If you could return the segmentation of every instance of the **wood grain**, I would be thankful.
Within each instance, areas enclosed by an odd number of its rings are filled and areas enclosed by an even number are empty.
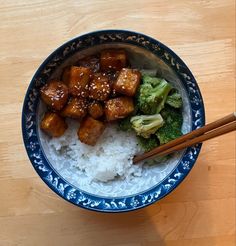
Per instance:
[[[49,53],[62,43],[79,34],[99,29],[115,28],[139,31],[158,39],[174,50],[188,65],[198,81],[205,102],[207,123],[213,121],[235,110],[235,0],[163,1],[150,0],[144,1],[114,1],[91,0],[83,1],[54,1],[38,0],[6,1],[0,0],[0,72],[1,76],[0,87],[0,240],[0,246],[63,245],[101,246],[108,245],[123,246],[186,245],[190,246],[235,245],[235,134],[233,133],[211,140],[203,145],[201,154],[194,168],[182,184],[172,193],[157,203],[142,210],[123,214],[100,214],[80,209],[62,200],[43,183],[32,168],[23,146],[21,131],[21,112],[23,99],[29,82],[35,71]]]

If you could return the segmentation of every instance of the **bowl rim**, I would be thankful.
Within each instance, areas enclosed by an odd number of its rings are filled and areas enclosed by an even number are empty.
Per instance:
[[[47,185],[53,191],[67,201],[73,204],[86,209],[99,212],[110,212],[108,213],[126,212],[139,209],[148,206],[161,199],[172,192],[184,179],[188,174],[194,165],[200,152],[202,144],[197,145],[186,149],[177,165],[161,182],[147,190],[133,195],[122,197],[104,197],[91,194],[74,187],[62,177],[56,171],[51,165],[41,149],[40,140],[37,145],[33,140],[38,140],[37,127],[36,132],[32,129],[36,126],[36,117],[34,123],[34,112],[29,110],[31,106],[38,104],[38,93],[35,88],[37,82],[42,83],[42,81],[37,81],[37,78],[42,71],[46,69],[46,73],[51,60],[58,59],[58,53],[63,53],[63,60],[73,54],[77,51],[73,45],[85,42],[85,47],[80,50],[91,47],[88,45],[96,45],[104,43],[96,43],[98,38],[99,42],[112,43],[118,43],[123,42],[142,47],[154,53],[154,55],[159,56],[159,51],[163,55],[162,60],[169,66],[173,66],[174,71],[180,79],[186,90],[190,87],[194,92],[189,91],[189,96],[194,97],[190,100],[191,110],[191,114],[195,113],[195,121],[192,120],[192,128],[195,129],[205,124],[205,111],[202,96],[198,85],[193,75],[187,66],[179,56],[175,54],[172,50],[158,40],[141,33],[128,30],[112,29],[100,30],[87,33],[78,36],[64,43],[52,52],[43,62],[36,71],[31,80],[24,99],[22,111],[22,134],[25,148],[30,161],[36,171],[40,177]],[[91,38],[91,43],[86,43]],[[176,68],[180,74],[176,73]],[[182,72],[183,77],[179,77]]]

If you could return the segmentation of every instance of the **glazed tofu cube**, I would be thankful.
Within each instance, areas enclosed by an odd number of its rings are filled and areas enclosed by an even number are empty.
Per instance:
[[[116,81],[113,85],[113,89],[117,92],[124,95],[130,96],[134,96],[140,83],[141,75],[139,71],[137,70],[125,68],[123,68],[120,72],[120,73]]]
[[[118,97],[118,93],[113,89],[113,86],[117,79],[120,72],[118,71],[106,71],[108,72],[103,72],[103,75],[106,75],[108,77],[109,85],[110,83],[111,92],[109,96],[111,98]]]
[[[94,146],[96,143],[98,139],[102,134],[105,128],[105,124],[103,122],[96,120],[91,117],[86,117],[81,123],[81,124],[77,133],[80,141],[86,144]]]
[[[88,112],[92,117],[92,118],[96,119],[101,117],[102,116],[104,112],[103,107],[101,104],[101,103],[95,101],[91,103],[88,107]]]
[[[111,90],[109,82],[108,77],[99,73],[96,74],[95,73],[89,87],[89,97],[92,99],[102,101],[106,100],[109,97]]]
[[[42,120],[40,125],[41,129],[49,135],[53,137],[59,137],[63,135],[67,128],[68,127],[64,119],[57,114],[58,113],[51,112],[47,112],[44,116]]]
[[[66,117],[72,118],[79,119],[83,118],[87,113],[87,102],[85,98],[79,98],[73,97],[75,98],[71,98],[67,104],[63,109],[61,112],[61,116]]]
[[[74,96],[83,97],[85,98],[88,97],[89,91],[89,83],[91,75],[91,72],[89,68],[83,67],[72,66],[70,69],[69,75],[67,74],[64,75],[65,81],[65,83],[68,83],[69,90],[69,93]],[[68,71],[65,71],[65,73],[68,73]],[[68,78],[68,82],[67,81]]]
[[[59,81],[53,80],[43,86],[40,90],[41,99],[51,108],[55,110],[60,110],[63,108],[67,101],[68,97],[68,89],[66,85]]]
[[[95,56],[88,56],[84,58],[79,60],[78,63],[79,66],[90,68],[91,71],[95,73],[99,71],[100,69],[100,61],[99,57]]]
[[[111,121],[116,120],[127,117],[130,114],[134,111],[134,106],[133,99],[129,97],[119,97],[117,98],[111,99],[105,102],[105,113],[107,121]]]
[[[127,62],[126,54],[124,50],[116,49],[112,49],[108,50],[103,50],[101,53],[100,62],[102,71],[110,71],[110,70],[114,71],[118,71],[125,67]]]

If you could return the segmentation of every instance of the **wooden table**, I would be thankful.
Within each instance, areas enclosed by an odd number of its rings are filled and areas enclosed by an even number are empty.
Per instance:
[[[69,39],[82,33],[99,29],[116,28],[139,31],[158,39],[175,51],[188,65],[197,79],[204,98],[207,122],[217,119],[235,110],[235,0],[169,1],[139,1],[135,0],[119,1],[75,1],[49,1],[35,0],[13,1],[7,0],[0,3],[0,118],[0,246],[70,245],[99,246],[105,245],[126,246],[186,245],[190,246],[235,245],[235,134],[232,133],[204,143],[199,159],[190,174],[176,190],[159,202],[142,210],[123,214],[104,214],[87,211],[76,207],[61,199],[44,184],[33,169],[28,159],[23,145],[21,131],[21,112],[23,99],[31,78],[35,71],[45,58],[57,47]]]

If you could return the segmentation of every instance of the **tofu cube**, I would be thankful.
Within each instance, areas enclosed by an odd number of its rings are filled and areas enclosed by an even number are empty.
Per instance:
[[[134,111],[134,106],[133,99],[129,97],[119,97],[117,98],[111,99],[105,102],[105,113],[107,121],[112,121],[127,117],[130,114]]]
[[[125,68],[123,68],[120,72],[120,73],[117,79],[113,85],[113,89],[117,92],[124,95],[130,96],[134,96],[140,84],[141,75],[139,71],[137,70]]]
[[[91,116],[91,117],[95,119],[99,118],[104,114],[104,110],[102,105],[101,104],[101,103],[94,101],[93,102],[89,104],[88,108],[88,112]]]
[[[77,133],[80,141],[86,144],[93,146],[95,145],[98,139],[102,134],[105,128],[105,124],[103,122],[96,120],[91,117],[86,117],[81,123],[79,129]]]
[[[57,114],[58,113],[51,112],[47,112],[44,116],[42,120],[40,125],[41,129],[49,135],[53,137],[59,137],[63,135],[67,128],[68,127],[64,119]]]
[[[109,97],[111,90],[109,82],[108,77],[100,73],[96,73],[98,74],[94,74],[92,81],[90,82],[89,91],[89,97],[92,99],[102,101],[106,100]]]
[[[63,109],[61,112],[61,116],[66,117],[72,118],[79,119],[83,118],[87,113],[87,100],[84,98],[79,98],[73,97],[75,98],[71,98],[67,104]]]
[[[113,85],[116,81],[120,72],[118,71],[106,71],[108,72],[103,72],[103,75],[106,75],[108,77],[109,85],[110,83],[111,92],[109,96],[109,98],[119,97],[118,96],[119,94],[113,89]]]
[[[68,89],[66,85],[61,82],[56,80],[53,80],[43,86],[40,90],[41,99],[51,108],[55,110],[60,110],[63,108],[67,101],[68,97]]]
[[[111,49],[109,50],[103,50],[101,53],[100,62],[102,71],[110,71],[110,70],[114,71],[118,71],[125,67],[127,62],[127,59],[126,54],[124,50],[116,49]]]
[[[65,83],[68,84],[69,90],[69,92],[71,95],[80,97],[87,98],[89,93],[89,84],[91,76],[91,72],[89,68],[83,67],[72,66],[71,68],[70,66],[70,71],[65,70],[65,76],[64,74]]]
[[[79,66],[90,68],[91,71],[95,73],[99,71],[100,69],[100,58],[96,56],[88,56],[84,58],[79,60],[78,63]]]

